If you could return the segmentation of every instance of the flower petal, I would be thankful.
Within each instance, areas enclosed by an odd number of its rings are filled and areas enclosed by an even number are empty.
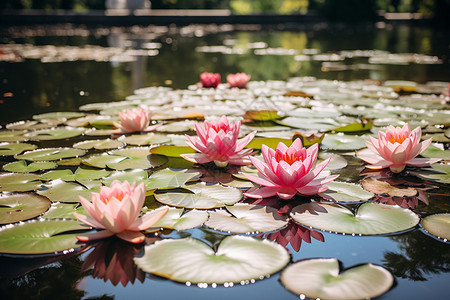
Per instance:
[[[95,240],[103,239],[114,235],[114,233],[108,230],[102,230],[93,233],[89,233],[77,236],[77,239],[82,242],[87,242]]]
[[[276,195],[279,188],[280,187],[277,186],[273,187],[263,187],[253,191],[244,193],[244,195],[251,198],[255,198],[259,199],[271,197]]]

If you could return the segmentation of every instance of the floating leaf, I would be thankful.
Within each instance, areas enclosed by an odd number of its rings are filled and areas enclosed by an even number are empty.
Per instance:
[[[398,188],[391,185],[387,182],[378,180],[371,177],[364,179],[361,183],[364,189],[379,195],[385,194],[391,196],[404,197],[404,196],[408,197],[412,197],[417,195],[417,190],[411,187],[405,188]]]
[[[47,198],[31,193],[16,193],[12,194],[4,194],[0,195],[0,224],[4,224],[13,223],[20,221],[31,219],[38,216],[44,212],[48,209],[51,203]]]
[[[323,140],[325,136],[325,134],[317,135],[313,133],[311,134],[306,134],[299,132],[295,131],[293,136],[292,139],[292,141],[294,141],[298,138],[300,138],[304,147],[308,147],[316,143],[318,143],[320,144]]]
[[[326,131],[331,129],[340,125],[341,124],[333,119],[329,118],[324,118],[310,119],[294,117],[288,117],[284,119],[276,121],[278,124],[294,128],[298,128],[312,130],[319,130]]]
[[[145,184],[147,189],[152,189],[159,188],[157,189],[169,188],[173,188],[180,187],[186,184],[188,181],[199,178],[202,174],[199,172],[194,170],[182,169],[175,169],[168,168],[161,170],[157,171],[151,174],[149,178]]]
[[[17,174],[11,173],[13,174],[6,174],[0,175],[0,191],[20,191],[18,192],[27,191],[31,191],[37,189],[43,183],[39,180],[41,176],[34,174],[27,174],[29,173],[21,174]]]
[[[87,217],[88,213],[85,210],[83,206],[78,203],[74,204],[68,203],[52,203],[49,209],[46,213],[41,216],[41,218],[48,219],[76,219],[74,215],[73,216],[73,212],[77,212],[79,214],[86,215]]]
[[[196,151],[190,147],[186,146],[163,145],[162,145],[160,146],[154,147],[150,149],[150,153],[155,154],[164,155],[170,157],[180,157],[181,154],[192,153],[196,153]]]
[[[10,163],[4,165],[3,168],[6,171],[20,173],[24,173],[33,172],[41,170],[52,169],[56,167],[58,165],[54,162],[33,162],[28,165],[27,165],[25,160],[21,160]]]
[[[323,140],[321,146],[324,148],[335,150],[357,150],[366,147],[364,140],[358,136],[354,136],[339,134],[327,134]]]
[[[437,214],[430,215],[422,219],[421,224],[426,231],[439,239],[445,240],[443,241],[446,242],[450,240],[450,213],[441,213]]]
[[[31,161],[49,161],[81,156],[87,152],[85,150],[70,148],[46,148],[44,149],[39,149],[31,151],[28,151],[22,154],[13,156],[17,159],[23,159]]]
[[[63,128],[57,127],[59,128],[52,129],[48,129],[38,130],[30,132],[24,134],[24,136],[30,139],[31,140],[39,141],[46,140],[53,140],[66,139],[81,135],[84,131],[86,129],[82,128],[78,128],[72,127]]]
[[[94,187],[88,189],[85,186],[75,182],[65,182],[59,179],[51,181],[49,184],[46,184],[47,190],[40,190],[36,192],[48,198],[53,202],[65,202],[74,203],[79,202],[78,196],[82,196],[86,199],[91,199],[91,192],[99,192],[101,184],[99,183]]]
[[[440,183],[449,184],[450,182],[450,165],[448,164],[434,164],[429,168],[424,168],[417,171],[411,171],[410,174],[417,176],[425,180],[435,181]]]
[[[163,125],[157,128],[156,131],[161,132],[169,132],[173,133],[178,132],[185,132],[190,131],[195,129],[195,125],[197,122],[190,120],[185,120],[183,121],[179,121],[173,122],[169,124]]]
[[[106,186],[110,186],[114,180],[118,180],[122,182],[127,181],[131,184],[134,182],[137,184],[144,182],[148,179],[148,172],[142,169],[129,169],[131,170],[117,171],[113,172],[107,177],[103,178],[102,183],[106,185]]]
[[[257,111],[246,111],[243,117],[247,119],[261,121],[266,121],[280,119],[281,117],[276,110],[259,110]]]
[[[311,203],[299,205],[292,209],[291,213],[294,220],[304,226],[331,232],[347,234],[370,235],[387,234],[406,230],[416,226],[419,222],[419,217],[411,211],[400,207],[377,203],[367,202],[359,206],[355,214],[343,206],[336,204]]]
[[[68,169],[63,169],[65,170],[55,170],[49,171],[41,175],[40,178],[45,180],[47,181],[59,179],[66,181],[74,181],[75,179],[74,175],[72,171]]]
[[[350,268],[341,272],[338,260],[334,258],[318,258],[312,259],[302,260],[292,264],[282,271],[280,281],[287,289],[296,294],[313,299],[339,299],[343,300],[350,299],[368,299],[379,296],[387,292],[392,286],[394,282],[394,278],[390,272],[383,267],[371,264],[365,264]]]
[[[69,119],[77,118],[85,116],[85,113],[77,112],[52,112],[48,113],[45,113],[37,115],[34,115],[32,119],[40,121],[47,120],[52,120],[65,121]]]
[[[351,124],[346,125],[330,129],[329,131],[340,132],[357,132],[368,131],[372,129],[373,125],[373,120],[363,118],[358,122]]]
[[[22,131],[0,131],[0,142],[19,142],[26,141],[29,139],[27,138],[22,135],[28,131],[24,130]]]
[[[329,198],[333,199],[334,201],[346,203],[351,202],[357,202],[366,201],[373,197],[374,194],[365,190],[359,185],[351,183],[333,181],[326,184],[328,190],[320,194],[321,195],[328,199]]]
[[[155,195],[156,200],[167,205],[179,207],[203,209],[208,209],[222,207],[226,205],[232,205],[242,199],[242,191],[238,189],[230,187],[225,187],[218,184],[209,185],[202,182],[187,186],[184,187],[193,193],[172,192],[156,194]]]
[[[229,213],[224,210],[218,210],[209,213],[210,217],[205,223],[205,225],[216,230],[227,232],[246,234],[268,232],[278,230],[287,225],[288,222],[286,217],[278,215],[278,210],[274,208],[267,206],[254,205],[248,204],[238,203],[232,206],[227,206],[226,209]]]
[[[76,236],[77,234],[72,231],[86,230],[86,227],[81,225],[77,221],[61,220],[47,220],[45,221],[31,221],[12,227],[5,227],[0,230],[0,253],[21,254],[55,254],[62,251],[77,248],[79,247]]]
[[[125,143],[129,145],[133,145],[140,146],[158,144],[168,143],[172,140],[167,136],[158,134],[151,133],[146,134],[138,135],[123,136],[119,139],[120,141]],[[156,153],[159,154],[161,153]]]
[[[33,150],[37,148],[37,146],[35,145],[23,143],[0,143],[0,156],[14,155],[22,153],[24,151],[29,150]]]
[[[158,241],[152,245],[146,246],[144,256],[134,258],[136,264],[144,271],[180,282],[218,284],[231,283],[239,283],[246,280],[263,279],[267,276],[277,272],[289,262],[290,256],[284,248],[276,243],[265,240],[258,240],[250,237],[238,236],[230,236],[223,239],[216,251],[201,241],[191,238]]]
[[[450,150],[443,150],[433,145],[429,145],[424,151],[419,154],[422,156],[428,158],[441,158],[444,160],[450,160]]]
[[[263,144],[269,147],[270,148],[275,149],[277,145],[281,142],[289,146],[293,143],[291,139],[273,138],[255,138],[250,141],[250,143],[245,147],[248,148],[260,149]]]
[[[184,210],[183,208],[170,208],[168,212],[156,223],[148,230],[152,231],[152,228],[166,228],[178,230],[178,231],[190,229],[200,226],[208,219],[208,213],[205,211],[195,210],[195,209],[183,214]]]
[[[88,150],[86,149],[97,149],[101,150],[108,149],[116,149],[124,146],[126,145],[122,142],[117,140],[106,139],[104,140],[94,140],[84,141],[77,143],[72,146],[75,148]]]
[[[87,180],[91,180],[100,179],[108,176],[111,172],[103,169],[92,168],[87,166],[82,166],[78,168],[77,168],[74,175],[76,180],[78,181]]]
[[[328,158],[331,158],[329,162],[326,167],[326,169],[332,170],[336,170],[341,169],[347,166],[347,161],[343,156],[331,153],[324,152],[320,152],[318,156],[319,158],[319,162]]]

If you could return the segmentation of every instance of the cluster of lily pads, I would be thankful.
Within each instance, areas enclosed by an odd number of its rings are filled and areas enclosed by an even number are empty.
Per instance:
[[[376,297],[388,291],[394,283],[394,276],[384,267],[368,263],[340,273],[338,260],[334,258],[308,259],[292,263],[287,245],[298,252],[302,241],[323,240],[323,231],[354,236],[397,234],[420,226],[424,233],[448,244],[450,215],[444,208],[416,210],[419,201],[429,204],[427,191],[433,188],[448,194],[450,153],[446,148],[450,140],[448,98],[439,93],[449,85],[440,81],[420,85],[412,82],[332,81],[303,77],[283,81],[249,82],[246,88],[231,88],[226,84],[218,84],[216,88],[204,88],[196,84],[180,90],[161,87],[138,89],[123,101],[111,103],[94,103],[81,106],[78,112],[58,112],[36,115],[30,120],[7,124],[0,132],[0,150],[3,171],[0,180],[0,253],[19,256],[53,255],[86,250],[84,242],[117,234],[123,240],[147,243],[142,254],[130,250],[125,260],[134,266],[133,275],[123,269],[131,282],[143,271],[198,287],[244,285],[282,270],[281,283],[293,293],[313,298],[341,299]],[[261,170],[258,155],[261,148],[265,159],[270,151],[283,143],[284,150],[300,142],[318,157],[321,174],[315,174],[324,186],[313,193],[301,192],[285,197],[283,191],[266,197],[251,197],[260,186],[251,181]],[[433,138],[434,143],[420,153],[423,158],[440,158],[440,162],[424,168],[413,167],[371,170],[355,154],[388,125],[403,126],[408,123],[413,128],[422,127],[423,139]],[[213,122],[226,114],[229,120],[241,122],[239,137],[250,136],[243,152],[254,155],[251,159],[254,165],[217,163],[217,159],[199,163],[194,130],[200,135],[200,121]],[[162,228],[179,232],[187,231],[200,226],[224,235],[223,241],[213,247],[193,237],[177,238],[158,236]],[[152,112],[151,118],[136,111],[136,115],[150,122],[138,133],[127,133],[121,113],[142,107]],[[100,212],[109,204],[112,214],[131,193],[143,203],[122,214],[119,208],[116,219]],[[101,241],[90,254],[86,261],[87,266],[97,265],[91,260],[104,260]],[[118,227],[125,219],[138,222],[130,225],[138,234],[120,231]],[[95,275],[118,283],[111,271]],[[158,215],[149,226],[143,226],[140,219],[147,221],[156,211]],[[140,218],[128,215],[137,209]],[[291,161],[300,153],[282,159]],[[99,272],[109,268],[99,265]],[[116,246],[119,260],[121,248]],[[120,279],[124,286],[129,281]]]

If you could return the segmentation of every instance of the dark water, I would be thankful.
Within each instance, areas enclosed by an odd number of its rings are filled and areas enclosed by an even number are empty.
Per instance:
[[[113,36],[43,36],[13,38],[6,34],[2,38],[3,43],[12,41],[40,45],[116,45],[113,40],[127,41],[135,46],[149,41],[160,42],[162,46],[157,57],[140,57],[138,61],[122,63],[83,61],[51,63],[43,63],[37,59],[20,62],[0,62],[1,95],[0,120],[2,124],[31,118],[33,114],[52,111],[75,111],[81,105],[88,103],[122,100],[136,88],[155,85],[165,85],[177,88],[183,88],[198,81],[199,74],[204,71],[219,72],[223,79],[227,73],[244,72],[252,74],[252,80],[283,80],[295,76],[314,76],[318,78],[341,80],[368,79],[379,80],[450,81],[449,50],[450,33],[429,28],[402,26],[378,28],[364,26],[339,28],[323,27],[305,30],[293,30],[233,31],[194,37],[177,34],[173,35],[163,34],[154,39],[150,39],[130,33],[117,33]],[[41,258],[29,259],[0,257],[0,291],[3,299],[247,299],[298,299],[278,282],[279,274],[250,285],[201,289],[196,287],[189,287],[147,274],[124,287],[120,283],[115,286],[109,281],[93,278],[91,270],[82,270],[83,261],[90,252],[62,259]],[[448,245],[424,234],[419,227],[408,232],[392,236],[354,237],[323,233],[326,242],[313,241],[309,244],[304,241],[298,253],[289,246],[293,262],[304,258],[325,257],[337,257],[342,263],[344,268],[366,263],[383,265],[393,273],[396,279],[396,285],[379,299],[447,299],[450,279],[450,254]],[[300,50],[317,49],[319,53],[336,52],[343,50],[384,50],[394,53],[416,53],[437,56],[445,63],[436,65],[382,65],[378,68],[360,70],[326,71],[318,61],[295,61],[292,56],[254,55],[252,50],[243,55],[195,52],[197,46],[222,45],[227,39],[243,45],[255,42],[264,42],[274,48],[280,47]],[[221,239],[218,234],[205,229],[195,229],[180,233],[172,233],[167,236],[179,237],[182,233],[205,240]],[[121,243],[119,249],[131,259],[135,250]],[[430,202],[436,201],[447,207],[448,198],[430,197]],[[367,58],[355,58],[345,63],[367,63]],[[421,211],[426,204],[421,203],[416,210]]]

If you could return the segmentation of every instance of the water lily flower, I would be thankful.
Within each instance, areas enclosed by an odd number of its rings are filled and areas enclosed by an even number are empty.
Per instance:
[[[326,166],[330,160],[329,158],[319,164],[313,169],[318,155],[319,145],[315,144],[307,149],[303,147],[301,140],[297,138],[289,148],[282,141],[277,145],[276,151],[263,144],[261,150],[265,162],[251,156],[250,159],[259,172],[257,177],[250,174],[243,174],[250,180],[264,187],[244,193],[247,197],[256,198],[264,198],[277,195],[282,199],[288,199],[293,198],[296,194],[303,195],[313,195],[326,191],[327,187],[322,185],[334,180],[338,175],[321,178],[316,178],[319,174]]]
[[[198,124],[195,125],[198,137],[194,137],[186,135],[187,140],[186,143],[192,148],[201,153],[196,153],[182,154],[181,156],[187,160],[195,163],[204,164],[213,161],[218,167],[224,167],[229,164],[236,165],[244,165],[251,164],[250,160],[246,159],[245,157],[252,154],[253,148],[243,150],[246,145],[252,140],[256,132],[253,132],[238,141],[238,138],[241,122],[239,121],[229,124],[227,117],[224,114],[219,121],[209,121],[205,120],[204,127]]]
[[[409,125],[405,124],[403,128],[390,126],[386,127],[386,132],[379,131],[379,140],[370,136],[370,141],[366,141],[367,148],[357,152],[357,157],[369,163],[365,168],[374,169],[381,169],[389,167],[393,173],[399,173],[403,171],[407,165],[409,166],[422,167],[427,166],[440,160],[439,158],[415,158],[429,146],[432,140],[431,138],[420,143],[421,137],[421,128],[418,127],[411,131]]]
[[[160,125],[160,124],[149,126],[151,115],[150,111],[142,108],[134,108],[125,111],[127,112],[119,112],[119,116],[122,123],[112,123],[119,129],[119,133],[126,133],[146,131],[150,131],[154,129]]]
[[[220,74],[217,73],[203,72],[200,76],[201,83],[204,88],[215,88],[220,84],[221,78]]]
[[[251,77],[252,76],[245,74],[247,73],[238,73],[234,74],[231,74],[227,75],[227,81],[230,87],[245,88]]]
[[[145,235],[139,231],[149,228],[163,217],[168,212],[168,207],[161,207],[139,217],[140,210],[143,206],[146,197],[144,183],[140,183],[137,187],[135,182],[131,185],[126,181],[122,183],[118,180],[114,180],[110,187],[102,186],[99,193],[92,192],[91,202],[79,195],[80,201],[89,216],[82,215],[74,212],[73,215],[80,221],[90,226],[104,230],[89,234],[77,236],[78,240],[85,242],[105,238],[115,235],[126,241],[134,243],[140,243],[144,241]]]

